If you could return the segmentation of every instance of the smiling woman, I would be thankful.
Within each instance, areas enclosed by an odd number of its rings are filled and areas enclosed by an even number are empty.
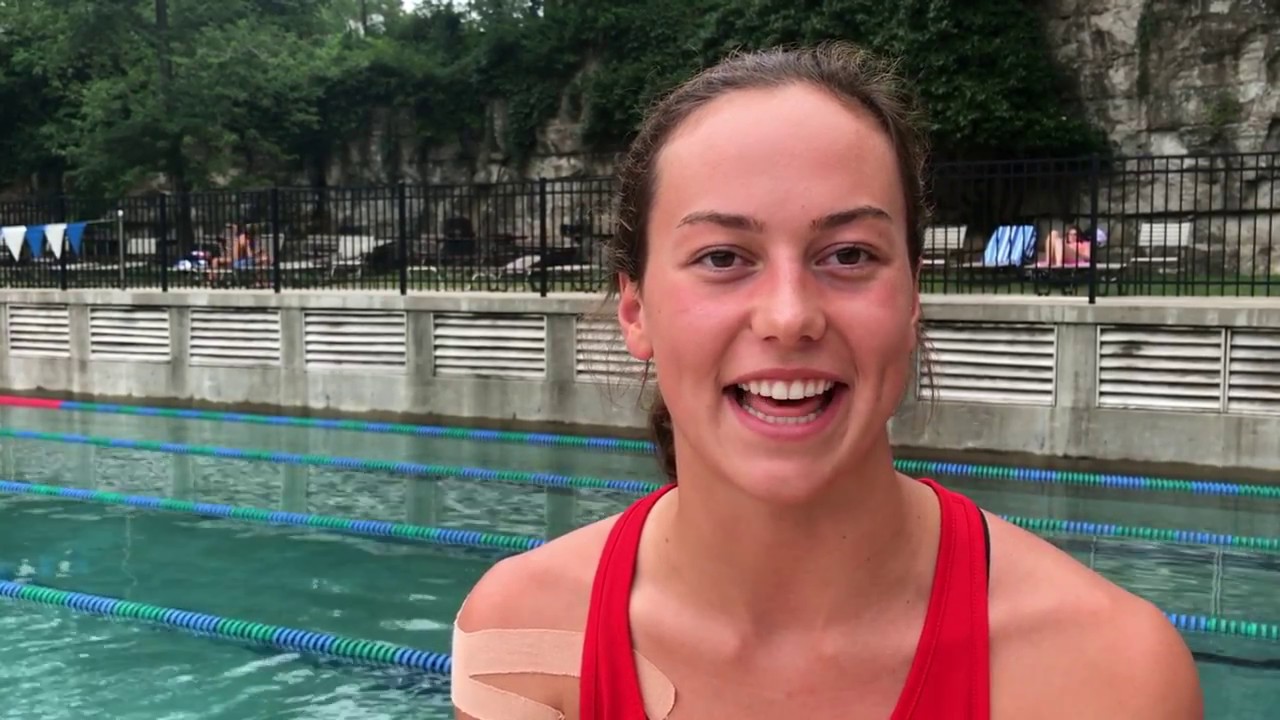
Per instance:
[[[459,614],[454,635],[453,697],[459,718],[627,720],[670,718],[1065,718],[1188,719],[1202,717],[1195,667],[1177,632],[1158,611],[1035,537],[988,515],[955,491],[895,473],[887,426],[908,384],[921,323],[917,281],[925,203],[921,179],[923,148],[909,100],[886,65],[847,44],[733,56],[680,86],[651,112],[622,167],[619,223],[613,253],[618,320],[631,355],[662,366],[651,423],[669,484],[623,512],[494,566],[474,588]]]

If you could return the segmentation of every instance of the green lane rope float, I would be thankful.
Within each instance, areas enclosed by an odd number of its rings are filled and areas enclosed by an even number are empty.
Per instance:
[[[1053,534],[1089,537],[1109,537],[1163,543],[1213,546],[1255,551],[1280,552],[1280,538],[1245,536],[1190,530],[1154,528],[1047,518],[1024,517],[1011,515],[997,515],[1003,520],[1039,535]]]
[[[1171,613],[1164,614],[1179,631],[1241,637],[1253,639],[1280,641],[1280,624],[1229,619],[1218,617],[1189,614]]]
[[[610,479],[549,473],[403,462],[178,443],[134,440],[74,434],[0,428],[0,436],[20,439],[94,445],[104,447],[291,464],[335,467],[347,469],[571,489],[596,489],[644,495],[659,488],[659,483],[649,481]],[[918,476],[975,477],[1047,484],[1060,484],[1112,489],[1158,491],[1217,496],[1237,496],[1261,499],[1280,499],[1280,487],[1236,483],[1178,480],[997,466],[910,460],[897,460],[894,466],[901,472]]]
[[[259,523],[312,528],[323,531],[383,538],[396,538],[432,544],[492,550],[526,551],[543,544],[544,540],[538,537],[422,526],[384,521],[364,520],[189,501],[158,497],[126,495],[116,493],[0,480],[0,493],[47,496],[110,505],[126,506]]]
[[[268,647],[281,651],[303,653],[368,664],[409,668],[430,674],[449,676],[452,665],[451,655],[420,650],[381,641],[358,640],[325,633],[252,622],[79,592],[59,590],[36,585],[0,580],[0,597],[23,602],[66,609],[104,617],[148,623],[210,637]],[[1280,641],[1280,624],[1249,621],[1201,615],[1165,612],[1166,618],[1181,632],[1240,637],[1255,640]]]
[[[501,431],[455,427],[365,421],[349,419],[311,418],[176,408],[150,407],[0,395],[0,406],[200,420],[405,435],[456,440],[538,445],[624,453],[651,454],[656,450],[651,441],[545,433]]]
[[[151,496],[129,495],[103,491],[0,480],[0,493],[53,497],[109,505],[126,506],[259,523],[311,528],[323,531],[383,538],[398,538],[434,544],[482,549],[524,552],[544,544],[546,540],[533,536],[431,527],[374,520],[365,520],[171,499]],[[1004,520],[1039,535],[1054,534],[1087,537],[1110,537],[1162,543],[1213,546],[1265,552],[1280,552],[1280,538],[1213,533],[1191,530],[1157,528],[1009,515],[997,515]]]
[[[653,454],[656,448],[650,441],[560,434],[513,432],[442,426],[432,426],[339,419],[312,418],[112,404],[0,395],[0,406],[206,420],[366,432],[402,434],[455,440],[548,446],[595,451]],[[1198,494],[1280,499],[1280,487],[1217,481],[1195,481],[1145,476],[1082,472],[1022,467],[913,460],[899,460],[895,464],[899,471],[911,474],[970,477],[1051,484],[1178,492]]]
[[[1176,492],[1202,495],[1239,496],[1268,499],[1280,499],[1280,486],[1271,486],[1215,481],[1193,481],[1152,477],[1091,473],[1057,470],[914,460],[897,460],[894,465],[901,472],[915,475],[965,477],[1020,481],[1033,483]]]
[[[385,642],[353,639],[324,633],[252,622],[123,600],[111,597],[54,589],[31,584],[0,580],[0,597],[42,605],[64,608],[84,613],[117,619],[135,620],[227,640],[245,642],[282,651],[305,653],[368,664],[403,667],[438,675],[449,675],[451,668],[450,655],[420,650]]]
[[[333,467],[344,469],[404,474],[428,477],[498,482],[551,488],[611,490],[635,494],[645,494],[659,488],[658,483],[629,480],[616,480],[559,474],[391,461],[262,450],[249,450],[225,447],[151,441],[144,441],[61,433],[56,433],[0,428],[0,437],[90,445],[102,447],[288,464]]]
[[[1102,523],[1088,523],[1082,520],[1059,520],[1051,518],[1023,518],[1017,515],[997,515],[1000,519],[1036,534],[1063,534],[1067,536],[1123,538],[1150,542],[1184,544],[1208,544],[1212,546],[1237,548],[1241,550],[1254,550],[1266,552],[1280,552],[1280,538],[1272,538],[1252,536],[1235,536],[1229,533],[1207,533],[1202,530],[1180,530],[1161,528],[1148,528]]]

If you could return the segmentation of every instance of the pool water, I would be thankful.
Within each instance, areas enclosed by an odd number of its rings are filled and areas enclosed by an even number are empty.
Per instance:
[[[271,624],[447,652],[451,621],[467,591],[498,554],[93,504],[68,499],[0,494],[0,578]],[[0,598],[0,683],[11,716],[52,718],[451,718],[446,680],[401,671],[354,666]],[[560,532],[618,511],[634,497],[606,491],[564,492],[322,467],[307,467],[38,441],[0,439],[0,479],[303,512],[532,535]],[[622,479],[656,479],[651,458],[565,449],[288,427],[85,413],[1,408],[0,427],[402,461],[544,471]],[[1280,624],[1280,553],[1063,535],[1050,540],[1096,570],[1169,611]],[[1273,537],[1280,536],[1279,501],[1070,487],[967,478],[937,478],[998,513]],[[1267,718],[1280,703],[1280,643],[1191,634],[1211,718]]]

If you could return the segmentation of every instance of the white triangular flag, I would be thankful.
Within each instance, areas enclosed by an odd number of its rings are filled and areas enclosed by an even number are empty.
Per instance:
[[[26,229],[26,226],[7,226],[0,229],[0,235],[2,235],[4,244],[9,250],[15,260],[19,259],[24,241]]]
[[[63,248],[65,232],[67,225],[63,223],[45,225],[45,231],[46,241],[55,258],[60,259],[61,253]]]

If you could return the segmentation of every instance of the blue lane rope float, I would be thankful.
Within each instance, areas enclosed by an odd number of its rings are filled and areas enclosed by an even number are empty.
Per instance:
[[[0,406],[205,420],[381,433],[389,433],[458,440],[561,447],[606,452],[621,452],[652,455],[657,450],[651,441],[548,433],[533,433],[339,419],[312,418],[188,409],[151,407],[0,395]],[[1110,488],[1169,491],[1208,495],[1233,495],[1280,499],[1280,487],[1221,481],[1192,481],[1160,477],[920,460],[899,460],[894,463],[900,472],[933,476],[959,476],[1053,484],[1092,486]]]
[[[455,427],[367,421],[335,418],[316,418],[176,408],[166,408],[0,395],[0,406],[200,420],[405,435],[444,439],[510,443],[575,448],[596,451],[653,454],[656,448],[650,441],[608,437],[598,437],[564,434],[503,431]]]
[[[420,650],[381,641],[358,640],[325,633],[253,622],[123,600],[111,597],[49,588],[37,585],[0,580],[0,597],[110,618],[144,622],[215,638],[269,647],[280,651],[304,653],[356,662],[408,668],[430,674],[449,676],[452,665],[451,655]],[[1241,637],[1258,640],[1280,641],[1280,624],[1249,621],[1201,615],[1165,612],[1166,618],[1181,632]]]
[[[1106,537],[1162,543],[1210,546],[1269,552],[1280,552],[1280,538],[1257,536],[1246,536],[1191,530],[1156,528],[1060,519],[1028,517],[1009,515],[997,515],[1003,520],[1039,535],[1064,535],[1080,537]]]
[[[497,482],[552,488],[610,490],[634,494],[645,494],[659,488],[658,483],[633,480],[618,480],[559,474],[391,461],[262,450],[249,450],[226,447],[151,441],[144,441],[82,435],[0,428],[0,437],[88,445],[153,452],[302,465],[333,467],[350,470],[394,473],[428,477]]]
[[[41,605],[65,608],[83,613],[118,619],[136,620],[226,640],[245,642],[282,651],[305,653],[370,664],[402,667],[437,675],[448,675],[451,670],[451,655],[420,650],[381,641],[358,640],[325,633],[233,619],[213,615],[122,600],[117,598],[49,588],[37,585],[0,580],[0,597]]]
[[[302,527],[331,532],[382,538],[398,538],[431,544],[491,550],[527,551],[543,544],[543,539],[530,536],[433,527],[377,520],[366,520],[209,503],[205,503],[158,497],[120,494],[111,492],[0,480],[0,493],[45,496],[109,505],[126,506],[267,524]]]
[[[635,494],[645,494],[660,488],[659,482],[613,479],[546,473],[380,460],[166,442],[133,440],[76,434],[0,428],[0,437],[91,445],[104,447],[291,464],[336,467],[346,469],[560,488],[609,490]],[[1217,496],[1238,496],[1262,499],[1280,499],[1280,487],[1237,483],[1177,480],[1115,475],[1102,475],[1062,471],[912,460],[897,460],[894,465],[899,471],[913,475],[990,478],[1044,484],[1061,484],[1113,489],[1143,490]]]
[[[1073,471],[918,460],[896,460],[895,467],[901,472],[914,475],[962,477],[971,477],[1045,484],[1098,487],[1112,489],[1147,490],[1221,496],[1239,496],[1280,500],[1280,487],[1245,483],[1216,481],[1194,481],[1142,476],[1090,473]]]
[[[0,493],[53,497],[100,504],[132,507],[230,519],[258,523],[311,528],[316,530],[381,538],[400,538],[435,544],[481,549],[525,552],[546,543],[541,537],[433,527],[376,520],[365,520],[172,499],[161,497],[119,494],[111,492],[0,480]],[[1081,537],[1110,537],[1173,544],[1212,546],[1267,552],[1280,552],[1280,538],[1226,534],[1191,530],[1156,528],[1050,518],[998,515],[1001,519],[1040,535],[1065,535]]]

